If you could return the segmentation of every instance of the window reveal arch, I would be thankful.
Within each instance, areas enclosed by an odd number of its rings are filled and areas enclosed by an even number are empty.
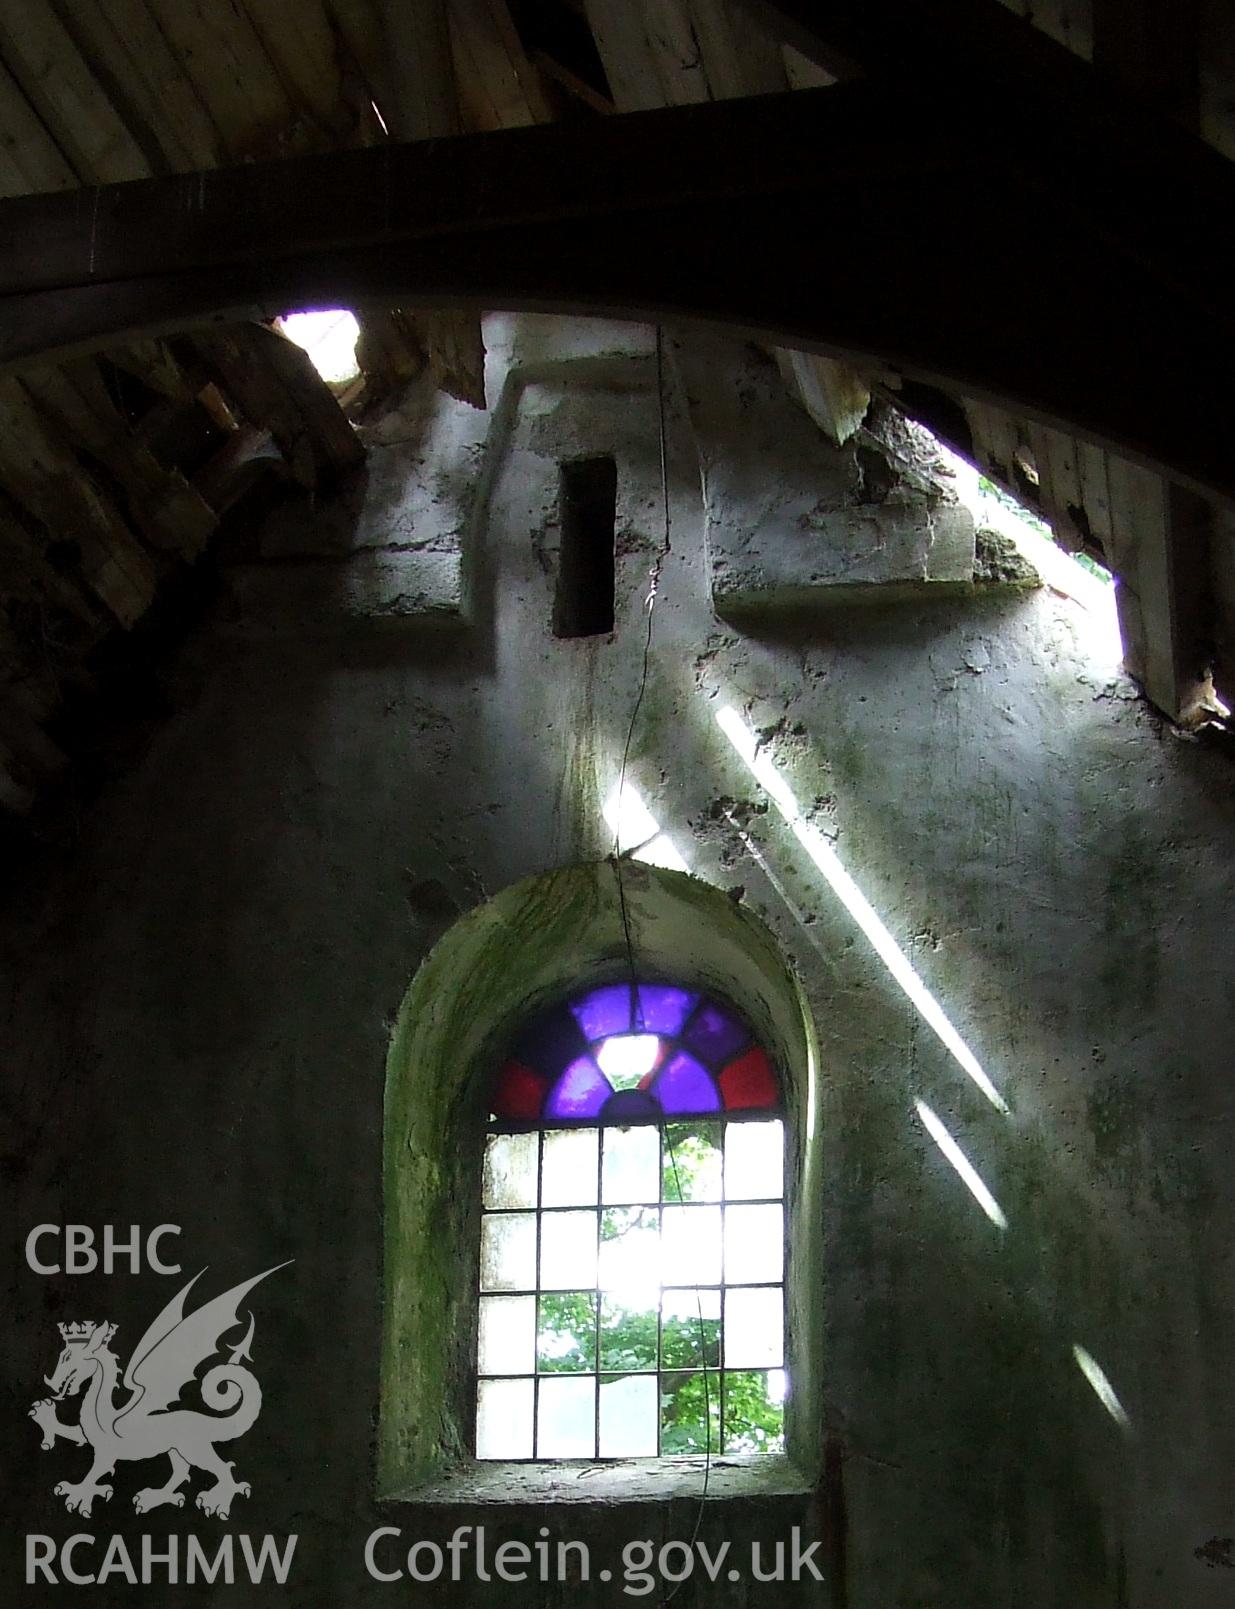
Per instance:
[[[467,1502],[501,1489],[501,1463],[475,1460],[477,1331],[484,1150],[493,1106],[494,1076],[541,1008],[624,976],[631,948],[647,980],[667,979],[734,1009],[769,1055],[784,1106],[788,1264],[786,1283],[786,1369],[793,1386],[784,1405],[785,1457],[721,1459],[713,1473],[713,1492],[802,1492],[818,1478],[823,1376],[822,1120],[824,1108],[814,1025],[802,991],[773,936],[755,912],[689,874],[633,862],[624,867],[625,910],[618,899],[611,863],[593,860],[537,873],[510,885],[459,917],[422,959],[403,1000],[388,1050],[384,1120],[384,1291],[377,1488],[382,1499]],[[517,1490],[555,1501],[587,1503],[695,1490],[694,1459],[678,1476],[664,1459],[597,1465],[588,1480],[559,1478],[552,1461],[521,1463]],[[539,1121],[505,1119],[510,1130],[535,1130]]]
[[[481,1459],[603,1459],[693,1453],[770,1453],[784,1450],[784,1112],[773,1064],[740,1014],[725,1000],[685,985],[646,980],[605,985],[578,992],[524,1025],[493,1083],[483,1171],[477,1357],[476,1452]]]

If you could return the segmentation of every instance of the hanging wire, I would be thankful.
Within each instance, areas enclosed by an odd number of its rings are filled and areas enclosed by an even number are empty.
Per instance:
[[[664,327],[656,326],[656,378],[663,533],[662,543],[649,574],[649,588],[644,605],[647,615],[640,680],[625,739],[618,779],[616,821],[611,859],[615,875],[631,991],[632,1022],[642,1026],[637,970],[622,867],[621,835],[622,805],[630,752],[649,679],[653,631],[653,617],[665,562],[672,551],[664,374]],[[696,1284],[698,1351],[704,1391],[705,1458],[703,1482],[689,1544],[693,1556],[709,1494],[713,1449],[712,1444],[711,1389],[701,1288]],[[672,1171],[677,1202],[684,1200],[675,1149],[667,1125],[661,1128]],[[684,1576],[660,1601],[661,1609],[672,1601],[683,1584]]]
[[[619,860],[621,852],[620,836],[621,810],[630,752],[639,716],[648,685],[653,634],[653,615],[665,562],[671,552],[671,521],[668,479],[663,350],[663,328],[658,325],[656,332],[656,381],[658,405],[660,478],[661,482],[663,531],[662,544],[649,574],[649,589],[644,602],[647,618],[640,680],[627,731],[618,778],[616,822],[614,829],[613,858]]]

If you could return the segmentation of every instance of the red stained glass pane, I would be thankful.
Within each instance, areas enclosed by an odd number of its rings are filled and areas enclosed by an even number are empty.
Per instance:
[[[536,1121],[540,1117],[548,1080],[517,1061],[511,1059],[503,1067],[497,1078],[493,1099],[493,1112],[499,1118]]]
[[[755,1046],[739,1058],[733,1061],[720,1073],[718,1081],[726,1111],[777,1107],[779,1103],[775,1079],[766,1052]]]

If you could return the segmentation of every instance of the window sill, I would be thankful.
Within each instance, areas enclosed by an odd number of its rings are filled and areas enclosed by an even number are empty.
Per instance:
[[[703,1493],[705,1462],[699,1455],[653,1459],[614,1460],[601,1463],[565,1461],[525,1462],[470,1462],[389,1497],[389,1501],[432,1505],[505,1506],[546,1503],[614,1503],[698,1499]],[[787,1457],[766,1455],[716,1457],[712,1460],[707,1490],[708,1501],[735,1498],[797,1496],[811,1491],[811,1482]]]

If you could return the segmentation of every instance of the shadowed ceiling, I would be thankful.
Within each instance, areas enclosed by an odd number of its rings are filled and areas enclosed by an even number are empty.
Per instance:
[[[545,124],[567,125],[584,152],[601,122],[624,114],[873,82],[906,83],[917,50],[923,79],[944,97],[991,96],[991,75],[1015,61],[1029,74],[1070,57],[1143,128],[1235,157],[1235,16],[1218,0],[974,0],[949,25],[931,0],[872,0],[871,6],[744,5],[735,0],[0,0],[0,198],[75,193],[75,226],[88,232],[100,186]],[[450,393],[483,407],[483,343],[474,307],[360,306],[359,380],[342,390],[321,380],[306,357],[264,315],[75,349],[9,365],[0,376],[0,810],[36,822],[41,804],[63,791],[103,684],[143,650],[132,645],[181,630],[219,542],[243,540],[245,512],[290,486],[324,492],[356,470],[364,454],[353,424],[424,372]],[[1163,462],[969,393],[963,385],[925,381],[888,351],[847,358],[772,343],[787,385],[833,441],[848,441],[875,396],[917,417],[1050,521],[1064,544],[1089,551],[1116,572],[1128,666],[1159,710],[1185,724],[1207,709],[1213,688],[1235,703],[1235,523],[1227,490],[1163,472]],[[940,184],[936,204],[977,261],[988,248],[986,196]],[[1066,264],[1072,244],[1064,233],[1043,240],[1033,195],[1023,196],[1023,255]],[[0,201],[13,255],[38,260],[45,238],[33,215]],[[902,256],[895,216],[860,249],[907,279],[926,266]],[[1147,389],[1183,418],[1195,404],[1164,371],[1147,377]],[[1036,319],[1030,274],[1002,310],[1009,328]],[[23,315],[0,283],[0,337]],[[675,161],[671,126],[663,163]]]

